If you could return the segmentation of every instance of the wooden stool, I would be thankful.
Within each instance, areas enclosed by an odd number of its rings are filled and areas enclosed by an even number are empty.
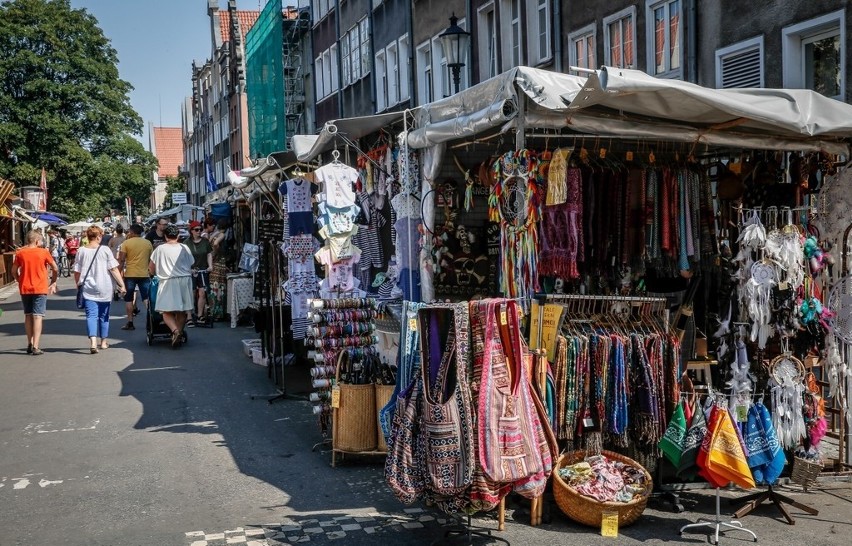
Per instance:
[[[711,384],[712,379],[711,370],[711,366],[719,364],[717,360],[691,360],[687,362],[686,372],[692,371],[695,372],[695,380],[706,385]]]

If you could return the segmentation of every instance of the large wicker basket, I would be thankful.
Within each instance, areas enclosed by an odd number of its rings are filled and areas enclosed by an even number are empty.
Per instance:
[[[339,384],[339,379],[343,357],[348,353],[344,349],[338,358],[336,373],[336,380],[340,389],[339,406],[333,410],[332,437],[332,446],[335,451],[354,452],[374,451],[377,446],[376,390],[373,384]]]
[[[619,516],[619,527],[625,527],[637,521],[645,509],[653,487],[652,478],[646,469],[628,457],[610,451],[602,451],[602,454],[611,460],[619,461],[641,469],[646,477],[646,488],[643,494],[626,503],[616,502],[601,502],[581,494],[565,482],[559,475],[559,469],[583,461],[586,455],[585,450],[578,450],[561,456],[553,472],[553,491],[556,502],[559,507],[568,517],[577,522],[591,527],[600,527],[603,512],[617,512]]]
[[[814,461],[810,461],[800,457],[794,457],[794,462],[790,480],[802,486],[806,489],[814,484],[819,476],[823,469],[823,465],[819,462]]]

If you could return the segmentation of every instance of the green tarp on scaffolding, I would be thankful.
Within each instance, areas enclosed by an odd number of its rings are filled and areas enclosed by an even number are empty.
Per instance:
[[[247,97],[249,128],[249,144],[251,158],[264,157],[274,152],[286,149],[287,137],[286,133],[283,61],[282,49],[283,43],[283,29],[282,0],[269,0],[254,25],[246,36],[246,61]]]

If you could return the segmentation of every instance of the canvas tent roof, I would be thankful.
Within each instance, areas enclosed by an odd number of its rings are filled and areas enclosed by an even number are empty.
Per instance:
[[[657,139],[704,143],[713,145],[762,149],[820,150],[849,155],[848,139],[852,136],[852,105],[824,97],[810,90],[750,89],[716,90],[677,80],[655,78],[637,70],[604,67],[587,78],[526,67],[517,67],[450,97],[425,105],[416,111],[417,128],[409,134],[409,144],[418,149],[496,129],[527,128],[570,129],[576,132],[618,138]]]
[[[351,140],[354,140],[375,132],[403,118],[404,112],[394,112],[377,115],[352,118],[343,118],[326,122],[319,134],[315,135],[293,135],[292,144],[296,157],[300,161],[309,161],[324,152],[332,149],[336,142],[339,142],[340,135],[344,136]]]

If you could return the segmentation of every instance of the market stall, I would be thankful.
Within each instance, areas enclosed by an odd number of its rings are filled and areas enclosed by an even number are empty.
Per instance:
[[[382,453],[368,424],[378,422],[388,453],[386,480],[402,501],[427,500],[451,513],[492,509],[512,490],[531,500],[534,523],[550,475],[566,506],[584,505],[583,515],[563,507],[568,516],[598,526],[608,508],[615,508],[623,525],[637,521],[652,489],[699,478],[716,487],[731,481],[745,488],[766,487],[746,508],[768,499],[792,522],[777,491],[778,468],[806,486],[822,466],[842,471],[849,462],[847,361],[852,339],[847,302],[852,292],[845,265],[832,268],[831,248],[846,244],[852,223],[843,193],[852,107],[802,90],[714,90],[610,67],[579,77],[519,67],[453,96],[405,113],[329,122],[318,135],[293,138],[300,169],[283,173],[279,186],[283,235],[280,246],[282,288],[292,306],[292,332],[311,346],[314,411],[337,452]],[[396,336],[377,335],[390,300],[402,299]],[[386,404],[378,401],[375,387],[390,373],[396,390]],[[358,447],[343,448],[336,424],[344,420],[351,425]],[[835,453],[823,447],[826,430],[840,441]],[[732,447],[723,457],[704,445]],[[386,131],[390,123],[403,131],[396,139]],[[376,356],[397,354],[386,363]]]

